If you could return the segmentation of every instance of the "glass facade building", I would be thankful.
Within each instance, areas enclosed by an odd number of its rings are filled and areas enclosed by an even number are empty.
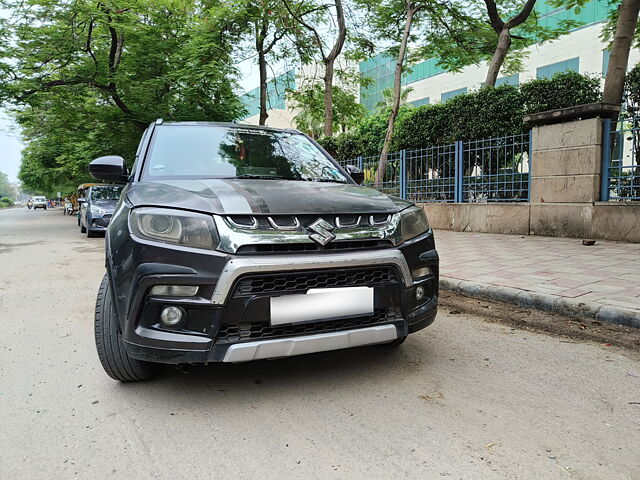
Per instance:
[[[542,26],[551,28],[558,27],[562,21],[572,20],[578,23],[575,30],[606,20],[610,9],[609,0],[591,0],[586,3],[577,11],[573,9],[556,8],[549,4],[547,0],[538,0],[535,8]],[[371,84],[361,88],[361,103],[370,111],[374,110],[377,103],[382,99],[384,89],[392,88],[395,68],[395,59],[384,53],[360,63],[359,68],[362,75],[371,79]],[[445,72],[445,70],[439,67],[437,58],[432,58],[413,65],[403,74],[402,85],[407,85]],[[568,58],[567,60],[539,68],[538,76],[549,76],[558,71],[573,70],[578,70],[579,60],[575,58]],[[498,78],[497,84],[519,84],[519,74]],[[442,92],[441,101],[450,98],[452,92]],[[452,91],[458,94],[460,89]],[[569,51],[567,57],[572,57]]]
[[[267,82],[267,109],[286,109],[286,91],[295,89],[296,85],[295,78],[295,70],[292,69]],[[260,110],[259,87],[245,93],[240,98],[247,111],[245,118],[258,115]]]

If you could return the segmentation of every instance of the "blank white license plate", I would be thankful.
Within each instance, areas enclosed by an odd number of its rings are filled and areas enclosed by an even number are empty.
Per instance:
[[[286,295],[270,298],[271,325],[278,325],[315,320],[373,314],[374,300],[374,287],[346,287],[344,288],[311,289],[305,294]]]

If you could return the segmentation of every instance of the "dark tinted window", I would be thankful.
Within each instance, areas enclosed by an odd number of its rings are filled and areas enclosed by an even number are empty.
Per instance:
[[[91,200],[118,200],[123,187],[119,186],[103,186],[99,187],[91,187]]]
[[[156,128],[149,157],[146,162],[144,175],[146,179],[184,177],[188,178],[209,177],[248,177],[281,178],[293,180],[316,180],[348,182],[336,167],[314,144],[301,134],[266,130],[249,127],[189,126],[167,125]]]

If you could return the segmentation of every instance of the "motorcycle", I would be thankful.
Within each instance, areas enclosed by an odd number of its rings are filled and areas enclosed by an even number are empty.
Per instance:
[[[68,215],[72,215],[73,213],[73,205],[71,201],[65,201],[64,207],[63,214]]]
[[[32,209],[33,205],[33,203],[30,199],[28,202],[27,200],[27,205],[28,209]]]

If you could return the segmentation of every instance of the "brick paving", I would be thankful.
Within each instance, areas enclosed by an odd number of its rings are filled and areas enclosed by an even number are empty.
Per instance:
[[[437,248],[440,255],[442,277],[503,286],[595,303],[640,311],[640,244],[625,243],[597,240],[595,246],[582,246],[582,239],[532,236],[490,234],[439,230],[435,234]]]

